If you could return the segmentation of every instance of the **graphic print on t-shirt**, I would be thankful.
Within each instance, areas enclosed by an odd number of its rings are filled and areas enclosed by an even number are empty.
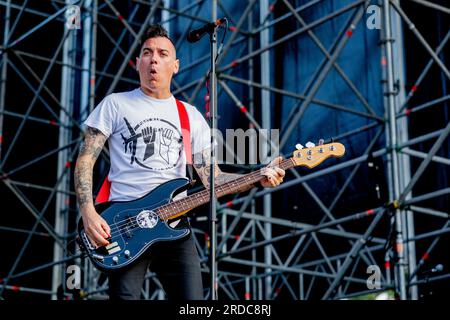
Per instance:
[[[155,170],[167,170],[175,167],[180,159],[182,148],[182,136],[178,128],[173,124],[166,120],[158,118],[149,118],[142,121],[133,127],[128,120],[124,117],[124,121],[128,129],[130,136],[126,137],[121,133],[123,141],[125,154],[131,153],[130,164],[135,163],[144,168]]]

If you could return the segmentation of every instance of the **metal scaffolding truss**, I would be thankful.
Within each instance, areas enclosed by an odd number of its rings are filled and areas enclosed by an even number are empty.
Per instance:
[[[2,200],[14,204],[14,216],[0,225],[2,239],[18,237],[18,244],[7,252],[12,256],[1,269],[0,298],[12,299],[20,292],[64,299],[106,299],[107,281],[75,247],[77,211],[72,180],[73,168],[82,136],[82,122],[103,96],[129,85],[138,85],[133,58],[140,37],[149,23],[160,22],[170,30],[181,21],[190,27],[211,20],[219,15],[227,16],[231,25],[218,60],[218,88],[222,99],[230,99],[253,129],[270,128],[272,118],[278,111],[270,105],[274,95],[294,99],[296,103],[285,126],[281,128],[281,150],[286,150],[286,144],[312,104],[320,106],[324,112],[340,112],[367,119],[367,125],[336,134],[333,139],[344,142],[352,137],[373,132],[371,142],[361,150],[350,149],[344,159],[327,166],[320,166],[304,175],[297,169],[289,169],[285,183],[274,189],[255,189],[219,204],[218,257],[219,299],[274,299],[285,297],[297,300],[318,299],[344,299],[393,289],[400,299],[419,299],[424,284],[436,281],[448,281],[450,274],[426,274],[422,273],[434,251],[443,241],[448,245],[450,226],[448,201],[450,190],[449,182],[439,189],[424,193],[417,189],[431,164],[444,168],[450,164],[448,152],[450,124],[409,139],[410,116],[430,108],[448,108],[449,95],[443,95],[416,105],[411,105],[432,68],[438,68],[443,83],[450,80],[449,64],[442,55],[450,35],[450,29],[435,49],[430,45],[425,34],[405,12],[404,0],[350,1],[313,20],[305,18],[306,13],[331,0],[296,1],[288,0],[250,0],[242,4],[244,10],[232,11],[234,2],[197,0],[181,8],[173,0],[129,0],[125,8],[118,0],[50,1],[44,5],[26,1],[0,0],[2,20],[0,103],[0,167]],[[381,24],[379,45],[371,50],[378,50],[382,58],[380,68],[384,106],[382,113],[378,112],[337,61],[356,29],[365,28],[369,5],[379,10]],[[304,38],[321,51],[323,59],[301,93],[273,85],[270,63],[273,49]],[[381,159],[387,173],[388,201],[381,206],[356,212],[350,207],[345,214],[335,212],[337,206],[360,171],[372,159]],[[194,55],[193,62],[183,66],[173,81],[174,94],[193,104],[203,100],[200,96],[206,81],[208,56]],[[302,220],[302,210],[292,212],[292,220],[277,216],[272,196],[297,187],[305,192],[321,217],[316,224]],[[416,44],[428,54],[429,60],[411,88],[406,92],[403,36],[410,32]],[[316,95],[332,71],[337,73],[352,92],[361,107],[357,109],[336,102],[319,100]],[[332,200],[326,203],[312,186],[313,180],[340,172],[348,173]],[[203,217],[197,216],[192,221],[205,277],[208,278],[209,235],[200,227]],[[340,27],[332,44],[327,48],[316,33],[317,28],[348,13],[349,18]],[[145,299],[165,299],[165,294],[156,276],[149,271],[142,291]],[[449,16],[450,7],[424,0],[412,0],[417,6]],[[67,24],[67,11],[74,5],[81,9],[80,30]],[[68,267],[77,265],[82,272],[80,290],[69,290],[68,283],[73,279]],[[273,30],[292,20],[299,28],[275,39]],[[416,235],[416,220],[427,221],[432,228]],[[52,37],[52,48],[36,47],[40,37]],[[183,47],[187,28],[175,39],[177,49]],[[36,132],[51,139],[36,143]],[[277,6],[282,6],[286,13],[275,17]],[[100,44],[100,40],[108,43],[107,55]],[[415,170],[411,164],[412,159],[421,161]],[[100,166],[109,160],[105,151]],[[427,150],[416,146],[424,143],[430,146]],[[205,297],[211,294],[205,281]],[[439,201],[448,205],[436,210]],[[186,81],[186,75],[201,74]],[[31,26],[26,20],[41,21]],[[370,270],[380,277],[371,278]],[[213,13],[205,19],[204,11]],[[2,215],[8,214],[3,206]]]

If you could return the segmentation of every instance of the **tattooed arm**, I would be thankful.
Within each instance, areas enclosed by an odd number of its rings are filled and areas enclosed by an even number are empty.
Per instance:
[[[205,187],[209,187],[210,176],[211,154],[210,148],[208,148],[199,153],[194,154],[194,167]],[[260,182],[263,187],[274,187],[282,183],[285,172],[283,169],[276,167],[277,164],[281,162],[282,158],[278,157],[273,160],[268,166],[260,172],[265,175],[267,177]],[[215,184],[220,185],[243,176],[242,174],[225,173],[221,171],[217,164],[215,164]],[[246,185],[237,192],[243,192],[255,187],[255,185]]]
[[[194,163],[194,167],[202,182],[205,187],[208,188],[210,181],[211,150],[209,147],[201,152],[193,155]],[[240,174],[226,173],[221,171],[217,164],[215,164],[215,186],[220,185],[238,178],[244,175]],[[242,192],[250,189],[254,187],[254,185],[250,185],[238,191]]]
[[[93,245],[106,245],[109,243],[106,239],[110,237],[110,228],[106,222],[95,210],[92,192],[93,169],[96,161],[106,141],[106,137],[98,130],[89,126],[85,134],[85,139],[80,149],[75,168],[74,176],[75,190],[85,230]]]

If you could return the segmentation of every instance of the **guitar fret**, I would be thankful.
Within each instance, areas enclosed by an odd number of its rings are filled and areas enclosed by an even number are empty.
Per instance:
[[[191,199],[188,197],[184,199],[186,199],[185,203],[186,202],[187,207],[189,207],[189,202],[191,202],[190,205],[192,206],[192,199]]]
[[[162,208],[161,213],[162,218],[165,219],[166,215],[166,211],[165,213],[166,209],[166,205],[165,205],[160,208]]]
[[[209,190],[207,189],[201,191],[160,207],[159,210],[161,218],[165,220],[182,212],[187,211],[203,204],[209,202]],[[264,179],[264,175],[262,175],[260,170],[258,170],[216,187],[216,196],[219,197],[236,192],[245,186],[253,184]],[[287,170],[295,164],[289,159],[282,161],[278,166],[284,170]]]

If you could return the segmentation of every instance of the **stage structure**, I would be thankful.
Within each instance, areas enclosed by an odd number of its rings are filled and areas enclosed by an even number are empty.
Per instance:
[[[0,157],[1,205],[0,236],[3,244],[9,246],[2,254],[0,274],[0,297],[7,299],[31,296],[58,299],[106,299],[107,281],[78,250],[75,244],[77,212],[73,183],[73,169],[82,137],[82,122],[106,94],[137,87],[139,83],[135,69],[135,57],[139,38],[149,23],[160,22],[172,33],[182,65],[173,82],[174,95],[195,105],[205,114],[206,88],[209,55],[207,37],[194,46],[185,41],[188,30],[210,21],[213,15],[229,18],[228,29],[218,57],[219,121],[221,129],[240,127],[262,129],[279,128],[281,153],[286,157],[309,137],[342,142],[348,147],[346,157],[323,164],[313,170],[290,169],[283,184],[275,189],[257,189],[219,202],[218,259],[219,299],[345,299],[394,291],[399,299],[418,299],[426,296],[432,284],[449,282],[448,269],[432,266],[445,260],[440,249],[449,246],[449,144],[448,99],[449,63],[444,54],[450,31],[444,22],[450,15],[448,4],[423,0],[339,1],[326,0],[196,1],[145,0],[23,1],[2,0],[0,4],[2,39],[0,50]],[[208,279],[208,252],[209,236],[204,230],[206,215],[191,216],[205,279]],[[406,58],[416,53],[404,52],[405,37],[428,58],[417,73],[409,72]],[[164,293],[156,276],[149,272],[142,295],[148,299],[164,299]],[[352,191],[363,174],[365,181],[379,182],[356,191],[372,196],[366,204],[352,205]],[[438,75],[442,90],[432,98],[424,94],[432,71]],[[105,149],[96,168],[96,192],[108,167],[108,155]],[[419,116],[431,109],[448,117],[422,127]],[[413,10],[432,12],[443,19],[416,22]],[[348,94],[345,98],[331,90],[323,97],[324,85],[327,89],[336,78]],[[443,25],[437,45],[429,43],[429,30],[439,23]],[[348,56],[360,56],[355,41],[365,40],[365,59],[347,60]],[[428,191],[421,186],[429,184],[430,172],[440,176],[441,182]],[[248,172],[256,167],[237,164],[228,166],[239,172]],[[372,81],[368,90],[355,81],[361,77]],[[283,201],[295,194],[302,195],[302,203]],[[290,80],[280,81],[280,74],[293,76]],[[354,73],[370,70],[373,77]],[[405,79],[406,74],[415,77],[412,84]],[[205,297],[211,295],[205,282]],[[324,42],[323,33],[332,34]]]

